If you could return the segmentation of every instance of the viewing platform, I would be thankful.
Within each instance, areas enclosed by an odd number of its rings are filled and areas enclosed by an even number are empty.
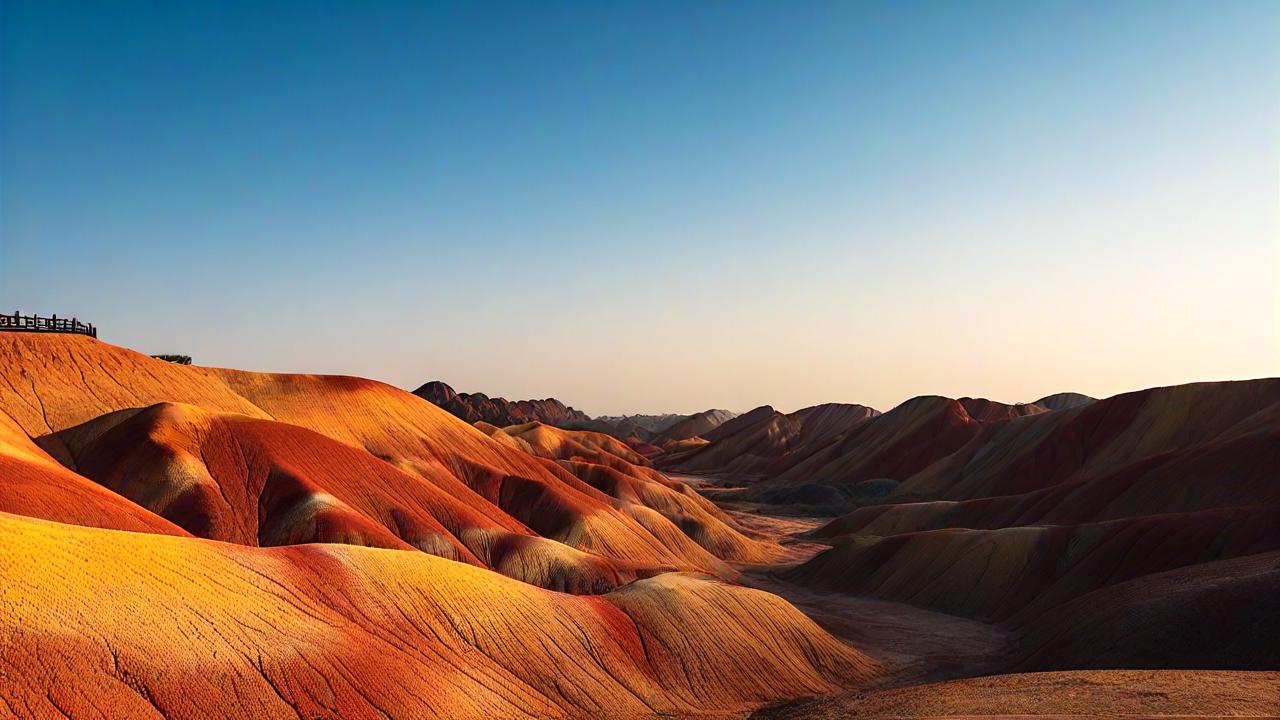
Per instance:
[[[97,338],[97,329],[91,324],[82,322],[75,318],[59,318],[56,314],[51,317],[29,316],[16,312],[10,315],[0,314],[0,331],[59,333],[81,334]]]

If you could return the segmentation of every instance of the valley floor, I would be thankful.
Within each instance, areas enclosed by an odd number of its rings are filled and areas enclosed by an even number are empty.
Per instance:
[[[881,663],[886,671],[877,681],[832,696],[804,699],[758,710],[751,718],[788,720],[857,717],[897,718],[902,717],[1280,717],[1280,672],[1185,670],[1096,670],[1003,674],[1012,640],[1011,633],[999,626],[900,603],[837,593],[817,592],[785,580],[780,571],[811,558],[828,546],[803,537],[830,519],[770,514],[768,506],[731,501],[737,481],[705,476],[673,475],[711,498],[743,528],[763,540],[778,542],[789,551],[777,565],[741,566],[741,583],[785,598],[830,633]]]
[[[759,711],[751,716],[759,720],[824,720],[850,717],[885,718],[1032,717],[1039,718],[1074,717],[1177,718],[1206,717],[1280,717],[1280,672],[1182,670],[1102,670],[996,675],[801,701]]]

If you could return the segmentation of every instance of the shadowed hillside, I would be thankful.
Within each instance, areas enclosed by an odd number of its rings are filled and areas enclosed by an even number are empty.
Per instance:
[[[661,444],[677,442],[703,436],[736,416],[728,410],[716,409],[710,409],[690,416],[666,428],[658,433],[656,440]]]
[[[74,524],[133,531],[180,535],[188,534],[178,526],[64,467],[33,443],[7,414],[0,412],[0,502],[0,511]]]
[[[1160,387],[979,426],[965,444],[812,533],[833,546],[787,574],[795,582],[829,591],[886,598],[969,617],[1002,622],[1019,632],[1024,667],[1035,669],[1141,667],[1275,668],[1280,662],[1273,637],[1271,599],[1280,596],[1273,556],[1280,547],[1280,379]]]

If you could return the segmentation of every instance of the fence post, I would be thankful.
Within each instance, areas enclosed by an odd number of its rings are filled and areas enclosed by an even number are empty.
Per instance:
[[[69,318],[64,317],[60,318],[55,314],[48,317],[44,317],[37,315],[24,316],[19,309],[10,314],[0,313],[0,330],[9,330],[35,332],[57,332],[87,335],[97,339],[97,328],[90,323],[81,323],[76,316]]]

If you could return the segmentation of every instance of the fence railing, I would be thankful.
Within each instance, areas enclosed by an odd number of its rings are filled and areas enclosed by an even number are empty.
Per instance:
[[[96,328],[91,324],[82,322],[75,318],[60,318],[55,315],[51,317],[25,316],[16,312],[11,315],[0,314],[0,331],[48,332],[81,334],[96,338],[97,334]]]

